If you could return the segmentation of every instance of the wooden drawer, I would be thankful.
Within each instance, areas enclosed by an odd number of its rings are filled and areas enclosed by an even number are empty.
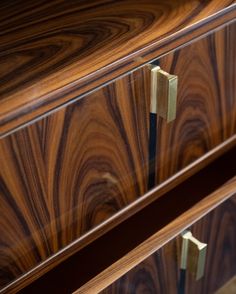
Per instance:
[[[97,293],[107,287],[147,258],[171,240],[177,236],[185,229],[195,223],[202,217],[210,212],[236,192],[236,167],[234,163],[236,159],[236,148],[234,148],[188,179],[152,203],[75,254],[69,258],[21,291],[22,294],[41,293],[47,292],[65,294],[74,292],[79,293]],[[177,263],[177,253],[180,252],[176,249],[173,253],[174,257],[172,263]],[[173,268],[173,272],[177,272],[179,268]],[[224,170],[224,173],[219,173],[219,170]],[[16,287],[10,290],[16,290]]]
[[[235,58],[235,24],[231,24],[185,47],[158,59],[161,68],[179,76],[177,119],[173,122],[168,124],[162,119],[156,116],[153,124],[153,119],[150,115],[150,69],[145,66],[75,101],[71,104],[5,137],[0,140],[0,175],[1,179],[0,202],[0,256],[1,260],[0,279],[1,288],[38,265],[46,268],[42,261],[50,262],[49,268],[92,241],[123,219],[134,213],[133,208],[140,209],[159,196],[150,196],[146,193],[152,188],[174,176],[185,168],[191,169],[209,152],[219,154],[226,145],[236,141],[234,135],[236,131],[235,72],[234,62]],[[143,205],[139,198],[145,195]]]
[[[172,122],[168,123],[163,119],[157,116],[155,179],[155,184],[163,182],[193,162],[236,133],[236,75],[235,71],[236,57],[235,51],[236,45],[236,24],[234,23],[191,44],[172,53],[166,55],[158,60],[161,68],[170,73],[178,76],[178,90],[176,119]]]
[[[153,203],[149,208],[145,208],[143,212],[139,212],[131,221],[127,221],[123,228],[123,233],[126,237],[123,242],[122,231],[113,234],[113,239],[117,241],[116,234],[120,235],[120,244],[106,242],[106,248],[110,249],[107,259],[112,260],[111,255],[120,256],[102,271],[86,282],[73,294],[88,293],[179,293],[183,294],[198,293],[213,293],[236,274],[236,254],[235,250],[236,240],[236,220],[235,216],[236,200],[236,168],[234,163],[236,154],[234,149],[162,197]],[[188,270],[184,273],[180,268],[182,240],[181,234],[186,229],[190,230],[197,239],[208,244],[204,276],[197,282]],[[130,248],[130,251],[124,250],[122,255],[114,251],[122,251],[123,248]],[[223,177],[219,175],[219,170],[226,170]],[[99,258],[94,259],[95,264],[99,264]],[[99,254],[103,255],[100,249]]]
[[[236,193],[233,196],[193,225],[189,229],[196,238],[203,242],[207,243],[207,248],[205,270],[204,276],[197,281],[192,274],[187,271],[180,270],[180,260],[182,241],[182,237],[180,236],[171,241],[163,247],[142,262],[114,283],[101,292],[105,294],[112,293],[161,293],[175,294],[180,293],[186,294],[195,293],[208,294],[213,293],[223,285],[236,274],[236,252],[235,248],[236,244]]]
[[[4,286],[93,229],[142,195],[147,191],[148,143],[148,122],[149,106],[147,101],[142,97],[145,77],[140,70],[106,86],[101,89],[39,121],[0,140],[1,169],[0,216],[0,285]]]

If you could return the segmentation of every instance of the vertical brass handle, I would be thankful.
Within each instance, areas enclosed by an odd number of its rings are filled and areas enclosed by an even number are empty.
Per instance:
[[[177,96],[178,78],[176,75],[172,75],[164,71],[158,66],[150,65],[151,75],[151,97],[150,112],[155,113],[165,119],[169,122],[173,121],[176,117],[176,108]]]
[[[199,280],[204,274],[205,262],[206,256],[207,244],[201,242],[194,238],[191,232],[189,231],[185,231],[182,235],[182,242],[181,263],[181,269],[187,270],[189,271],[195,276],[196,280]]]

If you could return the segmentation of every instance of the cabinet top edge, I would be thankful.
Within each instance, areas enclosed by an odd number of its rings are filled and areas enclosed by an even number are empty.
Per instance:
[[[64,1],[58,0],[48,1],[27,1],[17,0],[13,1],[1,1],[0,8],[0,138],[12,131],[62,106],[92,90],[182,45],[234,19],[236,14],[236,2],[231,0],[194,1],[184,0],[154,0],[126,1],[98,0],[86,1],[82,0],[74,1]]]

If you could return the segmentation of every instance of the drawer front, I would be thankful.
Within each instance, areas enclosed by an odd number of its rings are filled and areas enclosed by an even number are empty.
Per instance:
[[[187,271],[184,279],[180,284],[180,277],[183,278],[180,268],[180,260],[182,241],[182,237],[180,236],[166,244],[166,245],[135,267],[121,278],[105,289],[100,292],[104,294],[117,293],[128,294],[135,293],[176,294],[180,293],[185,294],[192,294],[196,293],[207,294],[213,293],[223,285],[236,274],[236,213],[236,194],[233,196],[193,225],[189,229],[196,238],[202,242],[207,243],[207,248],[205,269],[203,277],[197,281],[193,275]]]
[[[230,25],[159,60],[161,68],[179,76],[179,84],[176,120],[168,124],[162,119],[156,116],[153,126],[153,118],[150,114],[150,69],[146,66],[94,92],[66,107],[0,140],[0,265],[0,286],[6,285],[76,240],[78,243],[87,232],[96,235],[96,227],[108,220],[123,208],[132,203],[154,186],[164,181],[217,146],[236,132],[235,69],[234,65],[235,57],[235,25]]]
[[[156,183],[160,183],[168,179],[179,171],[193,162],[225,140],[236,133],[236,37],[236,24],[234,23],[202,39],[163,57],[159,60],[159,64],[162,69],[170,73],[178,76],[178,92],[176,118],[173,122],[167,123],[164,119],[157,117],[156,169],[155,173]]]
[[[0,141],[0,176],[1,180],[0,197],[0,285],[3,286],[21,275],[98,225],[132,202],[147,191],[148,135],[149,111],[149,101],[143,98],[145,73],[141,70],[112,83],[67,107],[5,138]]]

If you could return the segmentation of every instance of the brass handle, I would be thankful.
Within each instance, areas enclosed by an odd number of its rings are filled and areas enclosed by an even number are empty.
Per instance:
[[[176,75],[172,75],[164,71],[158,66],[152,65],[150,63],[151,77],[151,97],[150,112],[155,113],[165,119],[169,122],[173,121],[176,117],[176,108],[177,96],[178,78]]]
[[[194,238],[191,232],[189,231],[185,231],[182,235],[182,242],[181,263],[181,269],[188,270],[194,275],[196,280],[199,280],[204,274],[205,262],[206,256],[207,244],[201,242]]]

